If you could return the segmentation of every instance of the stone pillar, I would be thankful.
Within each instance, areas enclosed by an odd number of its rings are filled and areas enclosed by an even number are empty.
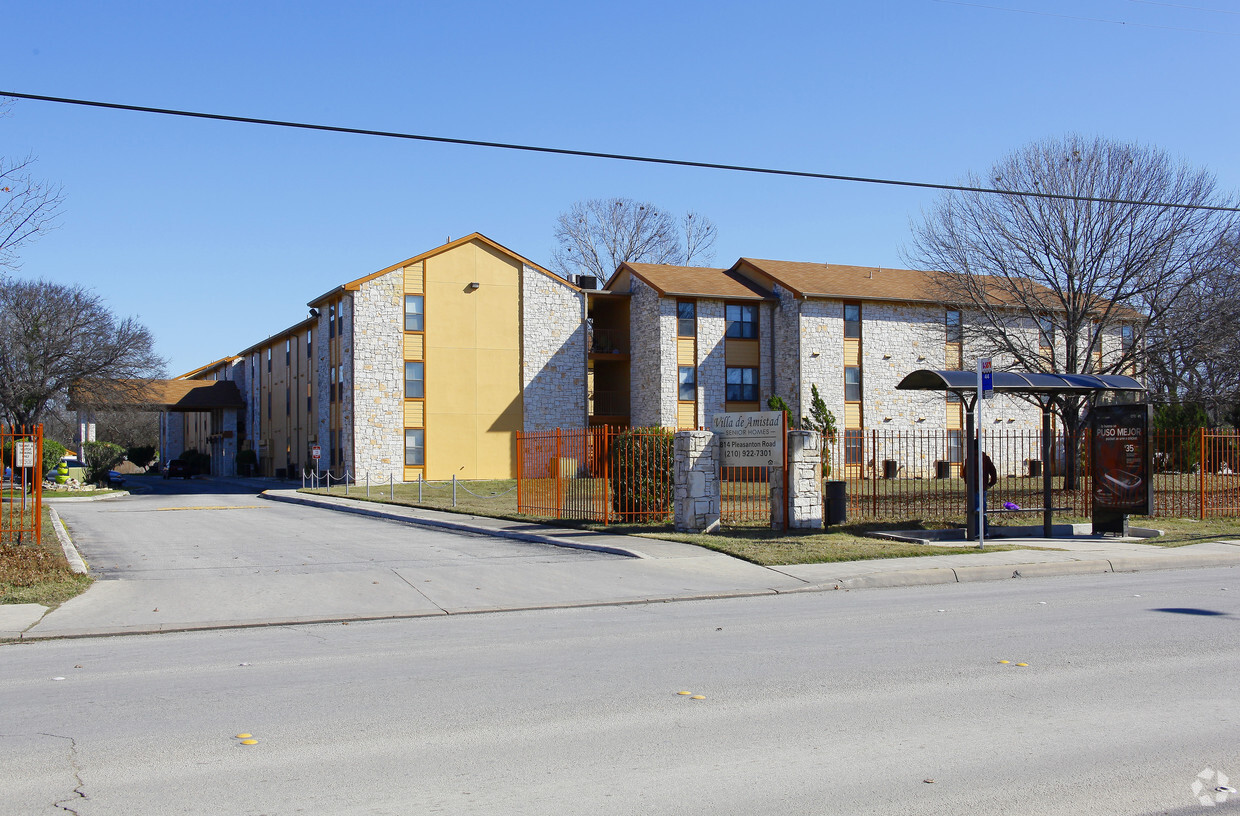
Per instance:
[[[821,454],[821,435],[815,432],[803,431],[789,431],[788,436],[788,526],[792,529],[819,529],[823,527],[823,502],[821,490],[822,477]]]
[[[719,445],[715,433],[707,431],[681,431],[674,434],[674,519],[676,532],[717,532],[720,526],[720,486],[718,474],[718,455]]]

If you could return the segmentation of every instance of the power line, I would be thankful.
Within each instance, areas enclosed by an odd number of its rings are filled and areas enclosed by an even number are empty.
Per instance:
[[[1199,11],[1224,14],[1240,15],[1240,11],[1196,6],[1178,3],[1164,2],[1159,2],[1156,0],[1129,0],[1129,2],[1187,10]]]
[[[1240,207],[1084,196],[1031,191],[1027,191],[823,173],[613,153],[376,130],[238,116],[67,98],[7,91],[0,91],[0,96],[81,106],[211,120],[418,141],[562,155],[771,175],[949,191],[1085,202],[1161,207],[1165,208],[1230,212],[1240,212]]]
[[[1084,16],[1063,14],[970,2],[963,2],[963,0],[933,0],[938,3],[1032,15],[1072,20],[1104,23],[1117,25],[1195,33],[1216,34],[1228,36],[1240,36],[1235,32],[1206,29],[1201,29],[1162,25]]]

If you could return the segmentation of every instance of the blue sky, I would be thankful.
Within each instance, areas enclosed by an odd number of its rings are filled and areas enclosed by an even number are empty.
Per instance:
[[[1215,173],[1224,191],[1240,189],[1236,150],[1240,5],[1230,0],[1004,0],[975,4],[926,0],[838,3],[631,2],[622,4],[487,2],[303,2],[73,2],[8,4],[0,90],[444,136],[933,182],[954,182],[1034,139],[1074,132],[1150,144]],[[35,173],[63,185],[66,201],[61,227],[24,251],[21,275],[92,286],[119,314],[136,315],[152,330],[173,376],[243,348],[304,318],[306,301],[332,287],[477,230],[544,265],[550,261],[555,216],[581,198],[623,196],[646,200],[678,213],[691,208],[713,219],[720,230],[715,262],[727,265],[740,256],[899,267],[911,220],[936,199],[934,192],[296,131],[20,101],[0,124],[0,153],[38,156]]]

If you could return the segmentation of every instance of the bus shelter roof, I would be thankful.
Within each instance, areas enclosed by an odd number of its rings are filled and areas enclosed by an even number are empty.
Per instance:
[[[1104,391],[1124,391],[1143,392],[1147,389],[1136,379],[1122,375],[1056,374],[1028,372],[995,371],[992,375],[994,393],[1040,395],[1052,398],[1058,395],[1071,395],[1088,396]],[[899,390],[945,391],[976,394],[978,388],[978,374],[973,370],[940,370],[920,369],[907,374],[895,388]]]

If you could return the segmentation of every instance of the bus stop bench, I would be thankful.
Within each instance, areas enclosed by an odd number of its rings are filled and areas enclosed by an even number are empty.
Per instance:
[[[1024,513],[1043,513],[1047,508],[1039,507],[1032,507],[1030,508],[1010,509],[1006,508],[994,509],[988,509],[984,512],[987,516],[999,514]],[[1055,512],[1072,511],[1074,507],[1051,507],[1050,511]]]

